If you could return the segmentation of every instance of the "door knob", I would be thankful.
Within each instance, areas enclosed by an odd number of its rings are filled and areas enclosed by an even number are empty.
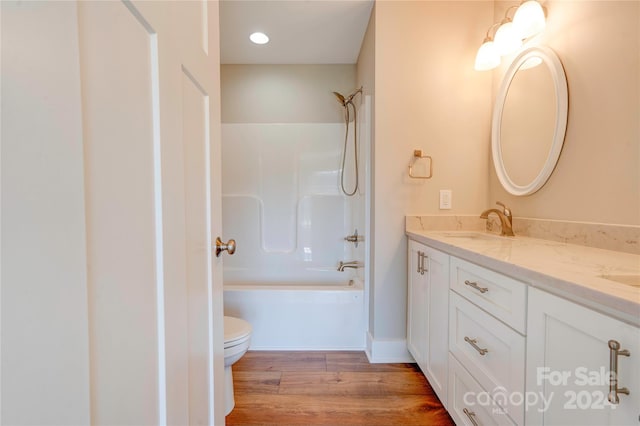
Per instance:
[[[227,250],[227,251],[229,255],[233,255],[235,253],[236,247],[236,243],[234,239],[230,239],[227,243],[222,243],[224,242],[218,236],[216,239],[216,257],[220,256],[222,251]]]

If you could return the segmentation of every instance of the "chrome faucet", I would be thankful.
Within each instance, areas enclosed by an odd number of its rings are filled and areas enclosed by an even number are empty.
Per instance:
[[[501,236],[514,236],[512,228],[512,211],[501,202],[499,200],[496,204],[502,207],[502,211],[494,208],[486,210],[479,217],[487,220],[490,213],[496,213],[500,219],[501,225]]]
[[[344,268],[359,268],[364,266],[362,262],[358,261],[352,261],[346,262],[340,261],[337,270],[341,272],[342,272],[346,269]]]

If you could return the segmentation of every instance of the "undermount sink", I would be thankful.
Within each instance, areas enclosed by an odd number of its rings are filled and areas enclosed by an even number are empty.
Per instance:
[[[631,286],[636,287],[640,287],[640,274],[631,274],[629,275],[601,275],[600,278],[602,278],[620,283]]]
[[[442,232],[441,235],[448,238],[460,238],[476,240],[492,240],[505,238],[498,235],[485,233],[477,231],[448,231],[446,232]]]

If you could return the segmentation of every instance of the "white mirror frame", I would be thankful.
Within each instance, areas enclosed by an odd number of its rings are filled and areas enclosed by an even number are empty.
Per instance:
[[[568,94],[566,76],[561,61],[552,49],[542,46],[526,48],[514,59],[503,78],[499,92],[495,102],[492,121],[492,153],[494,164],[498,179],[508,193],[518,196],[530,195],[539,190],[547,181],[551,175],[558,161],[563,145],[567,123],[568,101]],[[554,131],[552,144],[544,165],[537,176],[528,185],[518,185],[511,180],[506,171],[502,156],[501,143],[501,126],[503,110],[510,85],[518,70],[531,57],[539,57],[543,63],[537,66],[547,65],[553,80],[556,97],[556,123]]]

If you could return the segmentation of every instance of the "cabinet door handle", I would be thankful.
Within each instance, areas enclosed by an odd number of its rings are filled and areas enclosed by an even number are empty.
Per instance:
[[[630,350],[621,350],[619,341],[609,339],[608,344],[610,351],[610,379],[608,401],[613,404],[619,404],[619,399],[618,394],[624,394],[629,395],[630,391],[626,387],[618,388],[618,356],[630,356]]]
[[[464,284],[473,288],[477,290],[481,293],[485,293],[485,292],[489,291],[489,289],[485,287],[481,287],[475,282],[467,280],[466,281],[465,279]]]
[[[466,408],[463,409],[464,414],[468,417],[471,422],[473,426],[479,426],[479,425],[475,418],[476,415],[475,412],[471,411]]]
[[[417,272],[423,275],[428,269],[425,268],[425,259],[429,259],[428,258],[424,252],[419,251],[417,252],[418,260]]]
[[[471,338],[464,336],[464,340],[472,346],[479,354],[483,356],[490,351],[487,350],[489,349],[477,347],[477,339],[469,339]]]
[[[428,260],[428,256],[425,255],[427,254],[423,252],[421,253],[422,259],[422,264],[421,271],[421,275],[425,275],[423,274],[428,271],[428,268],[425,267],[425,261]]]

